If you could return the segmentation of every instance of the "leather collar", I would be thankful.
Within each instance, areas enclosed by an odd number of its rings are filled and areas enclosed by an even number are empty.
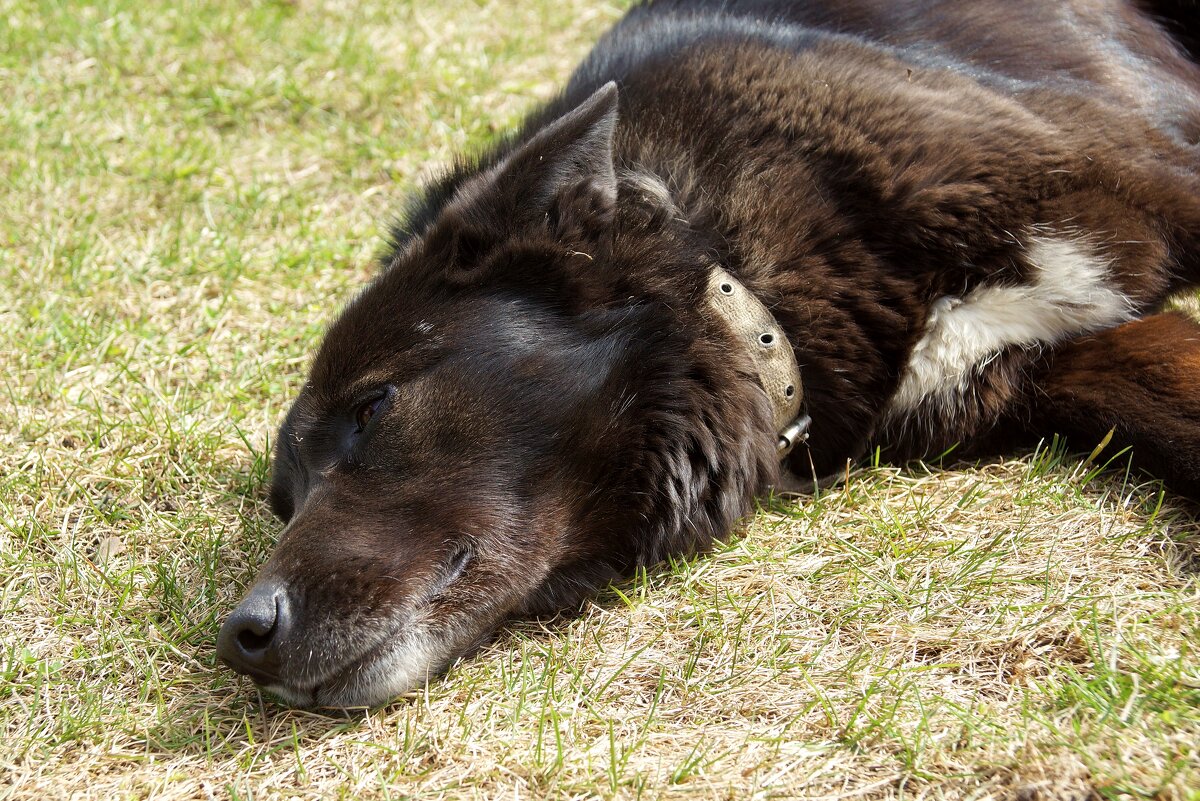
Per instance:
[[[757,371],[759,382],[771,402],[775,429],[779,437],[777,447],[780,460],[786,457],[797,443],[807,440],[811,419],[803,411],[803,389],[800,372],[793,348],[782,329],[764,304],[729,272],[718,266],[713,266],[710,270],[706,292],[707,305],[743,346]]]

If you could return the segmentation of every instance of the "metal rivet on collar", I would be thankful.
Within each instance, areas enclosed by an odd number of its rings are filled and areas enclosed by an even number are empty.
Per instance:
[[[765,332],[759,335],[759,343],[764,347],[772,347],[775,343],[775,335],[769,332]]]
[[[722,294],[729,295],[733,294],[733,285],[727,282],[724,282],[719,285],[719,289]]]

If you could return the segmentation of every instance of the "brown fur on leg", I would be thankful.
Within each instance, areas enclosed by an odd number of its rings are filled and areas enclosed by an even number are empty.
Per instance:
[[[1110,429],[1115,433],[1105,453],[1112,454],[1125,447],[1132,447],[1132,462],[1164,480],[1169,486],[1194,498],[1200,498],[1200,325],[1178,313],[1162,313],[1063,344],[1050,353],[1036,380],[1032,398],[1032,424],[1044,434],[1063,433],[1079,448],[1100,442]]]

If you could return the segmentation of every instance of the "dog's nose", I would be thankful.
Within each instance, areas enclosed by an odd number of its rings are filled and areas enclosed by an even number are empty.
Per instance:
[[[278,679],[280,666],[280,649],[285,639],[291,623],[287,594],[281,587],[268,584],[254,587],[223,624],[218,636],[217,651],[220,658],[236,671],[250,676],[260,683],[272,683]]]

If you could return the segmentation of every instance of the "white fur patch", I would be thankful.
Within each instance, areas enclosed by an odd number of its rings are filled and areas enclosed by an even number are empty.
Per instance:
[[[1048,344],[1115,325],[1133,318],[1132,302],[1114,287],[1107,261],[1082,239],[1054,238],[1040,234],[1026,236],[1026,258],[1032,270],[1032,283],[1018,286],[981,286],[963,297],[943,297],[933,304],[924,335],[915,347],[888,412],[894,415],[914,411],[925,399],[933,397],[953,407],[968,390],[971,379],[1006,347]]]

